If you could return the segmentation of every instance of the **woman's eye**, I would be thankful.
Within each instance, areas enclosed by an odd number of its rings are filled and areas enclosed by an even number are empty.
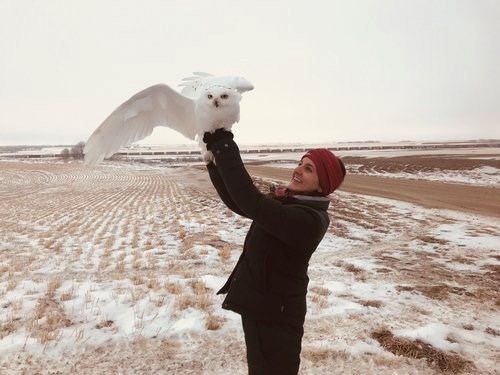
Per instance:
[[[208,96],[208,99],[212,99],[213,97],[213,95],[212,94],[208,94],[207,98]]]
[[[221,96],[222,99],[227,99],[228,97],[228,95],[226,94],[224,94],[222,95]]]

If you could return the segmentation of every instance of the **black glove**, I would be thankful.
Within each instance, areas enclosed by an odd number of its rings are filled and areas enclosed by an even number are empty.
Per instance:
[[[218,129],[213,133],[209,132],[205,132],[203,138],[203,142],[206,143],[207,150],[209,150],[210,151],[214,144],[219,141],[224,139],[231,140],[232,140],[234,136],[233,133],[222,128]]]

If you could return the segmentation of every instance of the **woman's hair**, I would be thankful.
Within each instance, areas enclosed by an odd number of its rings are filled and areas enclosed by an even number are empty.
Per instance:
[[[342,160],[338,157],[337,158],[337,159],[339,162],[344,178],[346,175],[346,169],[344,164]]]

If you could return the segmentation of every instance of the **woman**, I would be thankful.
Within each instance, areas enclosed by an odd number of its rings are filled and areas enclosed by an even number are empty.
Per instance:
[[[246,345],[249,374],[297,374],[300,363],[301,342],[306,311],[306,297],[308,282],[307,272],[309,259],[322,239],[329,225],[328,209],[329,203],[327,196],[340,186],[345,176],[345,168],[340,159],[327,149],[314,149],[305,154],[296,168],[284,194],[271,198],[259,192],[245,169],[232,133],[221,129],[213,133],[205,133],[204,140],[216,161],[207,165],[211,180],[219,195],[228,208],[241,215],[253,220],[245,240],[243,251],[227,282],[217,294],[227,294],[222,307],[241,314]]]

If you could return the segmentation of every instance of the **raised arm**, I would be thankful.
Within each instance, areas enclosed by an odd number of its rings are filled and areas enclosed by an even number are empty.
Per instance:
[[[231,200],[247,217],[253,220],[268,232],[284,242],[289,244],[291,248],[299,248],[309,247],[320,241],[324,234],[321,214],[310,208],[297,204],[285,205],[277,200],[265,196],[255,187],[251,178],[244,166],[237,145],[232,139],[231,133],[225,136],[224,132],[220,132],[213,143],[207,143],[214,155],[218,173]]]
[[[244,213],[236,204],[232,199],[229,194],[226,188],[222,179],[221,178],[217,168],[213,163],[208,163],[207,167],[211,181],[217,192],[219,196],[226,206],[232,211],[241,216],[248,217]]]

